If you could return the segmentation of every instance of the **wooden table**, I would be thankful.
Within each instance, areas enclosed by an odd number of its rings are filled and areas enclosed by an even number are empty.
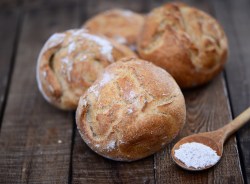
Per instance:
[[[145,159],[130,163],[124,163],[107,160],[92,152],[81,139],[75,125],[74,112],[62,112],[47,103],[38,91],[35,76],[36,61],[40,50],[45,41],[52,33],[78,27],[88,18],[98,12],[115,7],[127,8],[144,13],[165,2],[158,0],[70,0],[55,0],[51,1],[39,0],[1,0],[0,5],[0,120],[1,125],[0,142],[0,183],[146,183],[226,183],[250,183],[250,125],[246,126],[239,131],[236,137],[231,137],[225,145],[224,155],[220,163],[213,168],[203,172],[188,172],[181,169],[174,164],[170,157],[170,150],[175,142],[184,136],[195,133],[208,131],[216,129],[227,123],[242,111],[250,105],[250,1],[246,0],[214,0],[210,1],[200,0],[190,0],[185,2],[196,7],[200,8],[216,17],[222,24],[229,38],[230,48],[230,56],[224,72],[218,76],[210,84],[194,89],[184,91],[187,107],[187,122],[179,137],[165,149]]]

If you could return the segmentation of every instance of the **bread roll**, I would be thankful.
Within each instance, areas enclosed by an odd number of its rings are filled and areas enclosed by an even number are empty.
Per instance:
[[[184,125],[186,113],[184,98],[182,93],[174,79],[164,70],[146,61],[133,58],[126,58],[108,66],[103,73],[90,88],[86,91],[84,95],[80,98],[76,114],[76,124],[83,139],[89,147],[97,153],[107,158],[120,161],[131,161],[140,159],[150,155],[158,151],[175,138]]]
[[[190,7],[186,5],[178,3],[169,3],[162,6],[151,11],[145,20],[144,26],[138,40],[138,51],[141,58],[148,60],[165,69],[175,78],[180,87],[184,88],[188,88],[200,85],[206,83],[216,76],[223,68],[226,61],[228,49],[227,39],[223,30],[216,20],[204,12],[195,8]]]
[[[125,56],[135,56],[135,54],[127,47],[109,40],[87,33],[86,30],[80,29],[78,30],[70,30],[63,33],[57,33],[52,35],[45,44],[40,53],[37,65],[37,81],[40,90],[47,101],[61,109],[71,110],[76,109],[79,98],[85,91],[96,79],[106,66]]]
[[[125,44],[134,50],[135,50],[136,42],[138,35],[139,34],[144,22],[144,16],[129,10],[119,9],[111,9],[113,10],[106,11],[97,15],[90,19],[84,24],[84,28],[86,28],[91,32],[97,34],[101,34],[113,39],[122,44]]]

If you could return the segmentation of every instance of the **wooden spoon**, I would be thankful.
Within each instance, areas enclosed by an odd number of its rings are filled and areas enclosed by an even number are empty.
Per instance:
[[[202,168],[198,168],[190,167],[187,166],[177,158],[175,156],[175,150],[178,150],[181,145],[187,143],[195,142],[203,144],[210,147],[211,148],[215,151],[216,151],[217,155],[221,157],[223,153],[223,145],[226,139],[244,125],[250,120],[250,107],[247,109],[232,121],[228,124],[221,128],[215,131],[208,132],[196,134],[189,136],[186,137],[177,142],[172,149],[171,154],[172,158],[176,164],[183,168],[184,169],[192,171],[204,170],[209,168],[215,165],[216,164],[207,166]]]

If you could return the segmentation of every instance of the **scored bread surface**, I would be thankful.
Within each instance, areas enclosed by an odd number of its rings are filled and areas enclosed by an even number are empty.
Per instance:
[[[126,9],[112,9],[98,14],[92,18],[89,19],[83,26],[83,27],[87,29],[91,32],[97,34],[101,34],[113,39],[122,44],[124,44],[130,46],[130,48],[135,49],[135,46],[137,38],[140,32],[144,22],[144,16]]]
[[[56,33],[51,36],[45,44],[40,53],[37,65],[37,80],[39,88],[46,100],[61,109],[71,110],[76,109],[79,98],[96,79],[100,73],[104,70],[105,67],[119,59],[126,56],[136,56],[130,49],[123,45],[114,42],[115,41],[104,38],[88,33],[87,30],[81,29],[77,29],[75,30],[71,30],[61,33]]]
[[[188,6],[181,3],[169,3],[157,8],[153,9],[148,15],[145,20],[145,23],[141,33],[138,39],[138,51],[141,58],[148,60],[165,69],[172,75],[180,86],[180,87],[185,88],[191,87],[203,84],[207,82],[217,75],[223,68],[226,61],[228,48],[227,39],[223,30],[217,21],[209,15],[202,11]]]
[[[174,138],[175,138],[184,125],[186,113],[185,104],[183,95],[175,81],[166,71],[148,62],[134,58],[126,58],[108,66],[104,72],[79,100],[76,116],[77,127],[83,139],[91,149],[103,156],[114,160],[127,161],[131,161],[143,158],[154,153],[162,148]]]

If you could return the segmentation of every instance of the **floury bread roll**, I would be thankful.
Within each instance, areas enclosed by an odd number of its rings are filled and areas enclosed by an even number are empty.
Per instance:
[[[79,100],[76,116],[76,124],[83,139],[89,147],[97,153],[107,158],[120,161],[131,161],[140,159],[150,155],[158,151],[175,138],[185,123],[186,112],[184,98],[182,93],[174,79],[164,70],[156,66],[149,62],[133,58],[125,58],[108,66],[104,72]]]
[[[182,88],[187,88],[204,84],[213,78],[222,70],[226,61],[228,49],[227,39],[223,30],[217,21],[206,13],[199,10],[180,3],[169,3],[162,6],[151,11],[145,20],[144,28],[143,28],[138,41],[138,51],[141,58],[148,60],[165,69],[171,74]]]
[[[135,50],[136,41],[143,25],[144,21],[144,16],[129,10],[119,9],[112,9],[99,14],[90,19],[84,24],[84,28],[88,29],[91,32],[97,34],[101,34],[113,39],[122,44],[125,44],[134,50]]]
[[[99,74],[103,71],[105,67],[119,59],[126,56],[136,56],[130,49],[125,46],[91,34],[89,34],[86,30],[80,29],[78,30],[71,30],[61,33],[57,33],[52,35],[45,44],[40,53],[37,65],[37,81],[40,90],[47,101],[61,109],[72,110],[76,109],[79,98],[85,91],[96,79]]]

